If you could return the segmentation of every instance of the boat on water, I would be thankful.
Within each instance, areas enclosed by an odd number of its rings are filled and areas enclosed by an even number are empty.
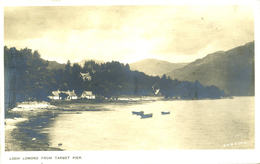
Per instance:
[[[132,114],[141,115],[145,114],[144,113],[143,111],[132,111]]]
[[[153,116],[153,113],[149,113],[147,114],[143,114],[142,113],[141,118],[149,118]]]
[[[170,111],[162,111],[161,113],[162,115],[169,114],[170,114]]]

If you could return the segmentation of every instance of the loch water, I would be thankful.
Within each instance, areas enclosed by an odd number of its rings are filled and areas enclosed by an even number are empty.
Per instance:
[[[178,149],[255,149],[255,97],[234,97],[234,99],[202,100],[183,100],[161,101],[139,104],[126,105],[104,104],[110,110],[106,111],[88,111],[72,112],[68,114],[60,114],[55,118],[47,129],[43,129],[42,132],[47,133],[52,147],[58,147],[68,151],[105,150],[145,150]],[[142,118],[138,115],[133,115],[131,111],[144,111],[144,113],[153,113],[152,118]],[[170,114],[162,115],[160,111],[170,111]]]

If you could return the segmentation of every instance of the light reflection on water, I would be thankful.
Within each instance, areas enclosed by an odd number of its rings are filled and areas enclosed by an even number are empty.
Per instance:
[[[55,120],[49,131],[51,146],[58,147],[59,142],[63,145],[59,147],[68,151],[93,150],[132,150],[185,149],[253,149],[255,141],[254,132],[254,97],[235,97],[234,99],[212,100],[198,100],[186,101],[182,100],[176,101],[159,101],[150,103],[127,106],[123,105],[116,106],[110,105],[109,109],[116,109],[112,111],[82,111],[81,114],[61,114],[55,118]],[[137,115],[132,115],[132,111],[140,111],[147,113],[153,113],[153,117],[142,119]],[[170,111],[170,115],[162,115],[160,111]]]

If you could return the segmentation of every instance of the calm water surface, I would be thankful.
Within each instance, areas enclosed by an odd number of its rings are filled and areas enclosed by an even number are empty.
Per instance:
[[[236,97],[233,99],[211,100],[193,100],[187,101],[183,100],[169,101],[158,101],[144,104],[128,105],[110,105],[105,107],[112,109],[111,111],[84,111],[79,114],[61,114],[56,117],[50,129],[45,129],[48,130],[51,146],[58,147],[59,142],[63,144],[59,147],[68,151],[93,150],[132,150],[185,149],[254,149],[255,139],[255,120],[254,97]],[[142,110],[146,113],[153,113],[153,117],[142,119],[136,115],[132,115],[132,111],[137,111]],[[168,110],[172,112],[168,115],[160,115],[163,110]]]

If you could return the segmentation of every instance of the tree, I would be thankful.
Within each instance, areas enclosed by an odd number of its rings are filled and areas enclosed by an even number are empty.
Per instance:
[[[136,76],[134,79],[134,86],[135,84],[134,93],[137,94],[138,94],[138,78]]]
[[[66,65],[65,68],[65,72],[69,74],[71,73],[71,64],[70,60],[68,60]]]
[[[164,74],[161,79],[160,82],[160,89],[161,87],[160,91],[165,98],[166,98],[170,97],[171,93],[171,89],[172,89],[170,81],[172,80],[168,79],[167,78],[165,74]]]
[[[128,70],[126,71],[130,70],[130,67],[128,63],[125,65],[125,70]]]
[[[75,65],[74,63],[71,69],[71,82],[69,88],[76,91],[78,94],[78,92],[81,93],[84,89],[83,90],[84,85],[84,81],[81,76],[80,73],[82,70],[81,66],[79,64],[75,63]]]

